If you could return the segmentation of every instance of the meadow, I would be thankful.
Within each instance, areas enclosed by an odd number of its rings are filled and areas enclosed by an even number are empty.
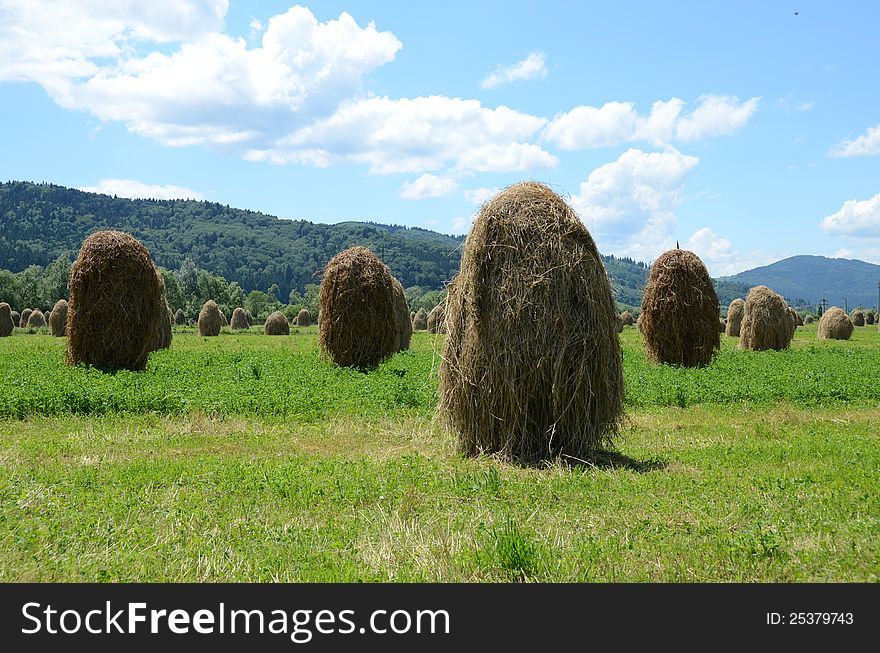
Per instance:
[[[435,421],[441,336],[417,332],[411,346],[368,374],[334,367],[318,355],[315,327],[295,329],[289,337],[266,337],[254,332],[208,338],[177,328],[171,349],[154,353],[145,372],[108,374],[63,365],[64,340],[22,330],[0,341],[0,581],[877,581],[880,577],[880,387],[880,334],[872,327],[858,328],[851,342],[818,341],[814,325],[799,328],[790,351],[743,353],[729,337],[711,366],[694,370],[649,365],[636,329],[623,331],[627,420],[616,450],[589,461],[570,461],[532,468],[455,454],[455,439]]]

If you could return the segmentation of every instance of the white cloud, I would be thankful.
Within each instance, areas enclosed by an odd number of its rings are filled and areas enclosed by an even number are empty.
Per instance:
[[[504,68],[500,67],[484,79],[480,88],[487,89],[495,88],[516,81],[522,81],[546,77],[547,72],[544,52],[536,51],[529,54],[526,59]]]
[[[100,180],[96,186],[88,186],[79,188],[81,191],[104,194],[133,199],[139,198],[162,199],[194,199],[199,200],[203,198],[202,193],[183,187],[172,185],[150,185],[136,180],[108,178]]]
[[[840,210],[826,217],[820,222],[820,227],[826,232],[833,235],[842,235],[860,238],[871,238],[880,237],[880,192],[868,200],[846,200]]]
[[[666,151],[649,153],[630,148],[615,161],[596,168],[579,187],[579,192],[571,197],[571,202],[597,240],[601,251],[630,256],[643,260],[650,260],[675,244],[670,232],[676,221],[673,209],[681,200],[683,185],[688,174],[700,161],[697,157],[684,155],[670,147]]]
[[[469,219],[461,217],[457,217],[452,220],[451,232],[456,235],[465,233],[469,230],[471,221]]]
[[[856,258],[856,253],[852,249],[846,248],[839,248],[832,256],[832,258],[852,259]]]
[[[632,102],[609,102],[601,107],[579,106],[565,113],[557,115],[545,129],[542,136],[566,151],[617,145],[621,143],[644,141],[656,144],[664,144],[676,141],[691,141],[718,135],[730,134],[742,127],[756,110],[759,101],[757,97],[741,103],[736,97],[708,95],[699,98],[699,104],[690,114],[682,114],[685,102],[678,98],[653,103],[650,115],[640,115]]]
[[[429,198],[436,198],[450,195],[457,190],[458,185],[455,179],[448,177],[437,176],[427,173],[410,182],[405,182],[401,188],[400,193],[400,198],[407,199],[417,200]]]
[[[689,239],[686,244],[686,248],[694,252],[705,261],[717,262],[730,259],[733,254],[732,246],[729,240],[718,236],[709,227],[703,227],[695,232]]]
[[[509,172],[554,167],[558,162],[556,158],[536,145],[526,142],[546,123],[545,119],[500,106],[494,109],[483,107],[479,101],[435,96],[408,99],[371,98],[343,103],[333,115],[297,130],[270,149],[249,151],[246,156],[252,160],[265,160],[275,163],[303,163],[320,166],[342,162],[365,163],[374,174],[419,173],[434,171],[451,164],[454,172]]]
[[[793,93],[790,93],[784,97],[777,98],[776,104],[786,112],[803,112],[811,110],[815,107],[815,103],[811,101],[803,101],[796,98]]]
[[[493,197],[499,192],[500,188],[490,188],[480,187],[480,188],[465,190],[464,195],[465,199],[470,203],[474,205],[480,206]]]
[[[844,140],[833,148],[829,153],[831,157],[844,157],[863,156],[880,155],[880,125],[878,125],[867,129],[866,133],[853,140]]]

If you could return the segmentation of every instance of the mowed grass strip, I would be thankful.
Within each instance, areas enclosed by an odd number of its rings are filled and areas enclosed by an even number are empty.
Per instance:
[[[359,419],[344,415],[313,423],[269,417],[156,416],[35,418],[0,421],[0,581],[875,581],[880,579],[880,455],[877,432],[880,409],[806,409],[780,403],[771,408],[709,406],[633,413],[618,454],[599,466],[523,468],[484,458],[466,459],[454,454],[454,443],[431,419],[415,415]]]

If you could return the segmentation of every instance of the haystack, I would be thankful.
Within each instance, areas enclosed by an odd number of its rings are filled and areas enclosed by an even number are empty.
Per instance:
[[[699,257],[689,250],[674,249],[666,252],[656,259],[651,269],[645,288],[640,312],[643,317],[642,331],[645,338],[646,353],[649,359],[656,363],[694,367],[708,364],[720,346],[718,322],[719,302],[709,273]]]
[[[174,315],[174,323],[179,326],[183,326],[187,324],[187,319],[185,314],[182,309],[178,308]]]
[[[222,313],[214,300],[208,300],[203,306],[199,313],[198,320],[199,336],[214,337],[219,335],[222,325],[223,318],[221,317]]]
[[[245,309],[245,313],[247,321],[248,326],[249,328],[254,325],[253,324],[253,318],[251,313],[249,310]]]
[[[311,317],[307,309],[303,308],[298,313],[295,321],[297,326],[303,327],[307,327],[311,325]]]
[[[367,248],[356,246],[337,254],[326,266],[319,292],[319,346],[337,365],[371,369],[396,352],[400,342],[400,332],[394,294],[393,278],[388,267]]]
[[[424,308],[420,308],[418,312],[415,313],[412,324],[414,331],[421,330],[427,330],[427,319],[428,315]]]
[[[854,330],[854,325],[852,320],[843,310],[838,307],[831,307],[821,316],[818,326],[818,338],[823,339],[848,340],[850,339]]]
[[[284,314],[279,311],[273,311],[268,317],[264,325],[264,335],[289,335],[290,333],[289,325]]]
[[[797,327],[800,321],[798,313],[792,308],[788,305],[787,311],[791,324],[792,337],[795,332]]]
[[[865,315],[865,321],[866,325],[873,325],[875,322],[875,313],[872,311],[868,311]]]
[[[814,320],[813,316],[808,314],[809,315],[804,316],[803,320],[803,324],[806,325],[811,324],[815,321]]]
[[[221,328],[224,327],[229,326],[229,323],[227,318],[225,314],[221,309],[219,313]]]
[[[727,336],[736,337],[740,337],[741,324],[743,316],[745,301],[739,298],[735,298],[728,307],[726,322],[726,328],[725,332]]]
[[[631,312],[627,310],[621,313],[620,316],[621,321],[624,326],[632,326],[635,324],[635,320]]]
[[[788,348],[794,331],[787,309],[787,305],[781,296],[765,286],[756,286],[750,290],[744,306],[743,317],[741,325],[739,348],[749,350],[780,350]]]
[[[70,292],[67,321],[68,344],[66,358],[67,364],[87,364],[103,370],[127,369],[140,370],[145,368],[149,355],[159,337],[160,321],[166,317],[166,306],[162,298],[163,284],[146,247],[126,232],[100,231],[92,234],[84,241],[77,259],[72,265],[69,284]]]
[[[448,289],[445,323],[448,331],[440,367],[440,411],[444,421],[458,436],[460,448],[465,454],[497,453],[505,458],[528,462],[557,457],[584,460],[600,449],[611,446],[623,416],[623,384],[621,351],[616,332],[617,312],[608,277],[590,233],[564,200],[543,184],[528,182],[510,186],[483,205],[464,244],[460,272]]]
[[[26,307],[21,313],[19,326],[22,328],[26,328],[30,314],[32,313],[32,309]]]
[[[249,328],[247,316],[243,308],[238,307],[234,309],[230,322],[230,326],[232,330],[245,330]]]
[[[12,310],[11,313],[11,317],[14,327],[19,327],[20,325],[20,318],[21,318],[20,314],[16,311]]]
[[[40,309],[36,309],[31,312],[28,318],[27,323],[27,328],[41,328],[46,326],[46,322],[44,314]]]
[[[11,335],[15,327],[12,317],[12,313],[10,305],[3,301],[0,305],[0,337],[7,337]]]
[[[856,309],[852,312],[851,319],[854,326],[858,327],[865,326],[866,321],[865,317],[865,313],[860,309]]]
[[[64,299],[60,299],[54,305],[49,315],[49,324],[51,336],[62,337],[66,334],[66,327],[68,308],[68,302]]]
[[[155,349],[158,350],[170,348],[173,336],[172,327],[174,321],[174,317],[163,295],[160,304],[160,314],[164,309],[164,315],[160,317],[158,338]],[[164,292],[164,284],[163,286],[163,294]]]
[[[392,276],[392,281],[395,307],[397,318],[399,336],[398,345],[398,351],[403,351],[409,349],[413,330],[411,321],[409,317],[409,310],[402,285],[396,278]]]
[[[719,318],[719,333],[721,334],[726,332],[726,320],[723,318]]]
[[[447,333],[447,329],[445,321],[445,311],[444,302],[441,302],[428,314],[426,324],[428,332],[437,334],[438,333]]]

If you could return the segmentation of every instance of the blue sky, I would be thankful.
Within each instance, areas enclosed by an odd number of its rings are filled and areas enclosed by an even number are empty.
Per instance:
[[[677,241],[701,255],[714,275],[733,273],[798,253],[880,261],[880,87],[878,80],[880,4],[860,2],[494,2],[324,2],[298,6],[289,3],[182,0],[120,3],[114,12],[98,1],[28,3],[0,0],[0,179],[44,181],[124,196],[195,197],[281,216],[325,222],[365,220],[425,227],[448,233],[465,233],[481,202],[498,189],[524,178],[547,182],[572,203],[604,252],[650,260]]]

